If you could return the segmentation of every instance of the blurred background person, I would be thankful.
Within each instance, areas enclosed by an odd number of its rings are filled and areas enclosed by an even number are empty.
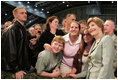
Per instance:
[[[28,29],[28,33],[29,32],[31,36],[36,36],[36,32],[34,28],[35,27],[31,27]]]
[[[81,28],[80,29],[80,33],[83,34],[85,29],[86,29],[87,25],[86,21],[85,20],[81,20],[78,22]]]
[[[11,25],[13,23],[10,21],[6,21],[4,25],[4,29],[5,29]]]
[[[117,37],[114,33],[115,28],[115,24],[113,20],[106,20],[104,24],[104,31],[105,35],[107,35],[111,36],[114,43],[114,56],[115,54],[114,61],[114,65],[113,63],[114,67],[114,73],[116,78],[117,76]]]
[[[12,25],[12,22],[10,21],[6,21],[2,27],[2,31],[1,29],[2,33],[3,31],[4,30],[11,25]]]
[[[42,26],[40,24],[36,24],[35,23],[34,28],[36,32],[37,40],[38,40],[43,31]]]
[[[74,14],[67,14],[66,17],[66,23],[64,29],[65,29],[64,33],[65,31],[65,34],[69,33],[71,22],[76,20],[76,15]]]
[[[37,36],[36,38],[36,32],[34,28],[35,27],[30,27],[28,30],[29,35],[28,36],[29,41],[30,41],[30,45],[29,43],[30,47],[31,47],[29,53],[30,57],[30,59],[29,59],[33,68],[34,68],[36,63],[37,58],[36,54],[37,56],[37,51],[36,50],[32,48],[31,46],[36,45],[37,39],[36,40]],[[35,40],[35,44],[32,44],[31,42],[34,42]]]
[[[61,30],[65,33],[66,22],[66,18],[63,18],[62,22],[62,26]]]

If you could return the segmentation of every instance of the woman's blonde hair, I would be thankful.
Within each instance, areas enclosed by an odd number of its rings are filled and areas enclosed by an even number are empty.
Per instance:
[[[89,26],[90,22],[94,22],[97,26],[101,28],[101,29],[104,34],[104,29],[103,20],[101,18],[95,17],[91,17],[93,18],[89,18],[87,22],[87,28]]]

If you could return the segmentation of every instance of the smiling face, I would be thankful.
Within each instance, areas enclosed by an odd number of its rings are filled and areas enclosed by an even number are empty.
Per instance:
[[[90,22],[88,26],[88,30],[91,35],[94,36],[98,35],[100,31],[101,32],[102,31],[100,27],[95,23],[94,22]]]
[[[51,43],[52,50],[54,54],[55,54],[61,51],[62,49],[63,51],[63,44],[56,41],[55,41]]]
[[[76,22],[72,22],[70,28],[70,35],[73,36],[78,36],[79,34],[79,26]]]
[[[56,18],[51,22],[50,23],[50,28],[52,28],[57,29],[59,24],[59,20]]]
[[[42,32],[43,31],[41,26],[39,25],[35,25],[34,30],[35,28],[36,33],[38,33],[38,31]]]
[[[84,42],[87,43],[91,42],[93,40],[93,36],[91,36],[87,30],[85,30],[83,36]]]

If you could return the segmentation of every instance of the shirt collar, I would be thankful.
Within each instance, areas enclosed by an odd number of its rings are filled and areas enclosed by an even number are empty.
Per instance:
[[[70,41],[69,42],[71,43],[69,36],[69,33],[67,34],[64,36],[63,36],[66,42]],[[80,34],[79,33],[79,37],[75,44],[77,44],[81,42],[82,35]]]

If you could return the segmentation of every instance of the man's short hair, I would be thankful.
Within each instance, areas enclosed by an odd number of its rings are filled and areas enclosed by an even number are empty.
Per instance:
[[[70,14],[72,13],[68,14],[67,13],[66,18],[67,18],[71,16],[72,15],[74,15],[76,18],[76,15],[74,14]]]
[[[19,9],[25,9],[26,11],[26,8],[22,7],[16,7],[13,11],[13,16],[17,11]]]
[[[80,23],[87,25],[87,24],[86,20],[81,20],[77,23],[82,24]]]
[[[114,22],[113,23],[115,27],[115,22],[113,20],[109,19],[105,20],[108,21]]]
[[[40,26],[41,28],[43,27],[39,24],[35,24],[34,27],[35,29],[35,26]]]

